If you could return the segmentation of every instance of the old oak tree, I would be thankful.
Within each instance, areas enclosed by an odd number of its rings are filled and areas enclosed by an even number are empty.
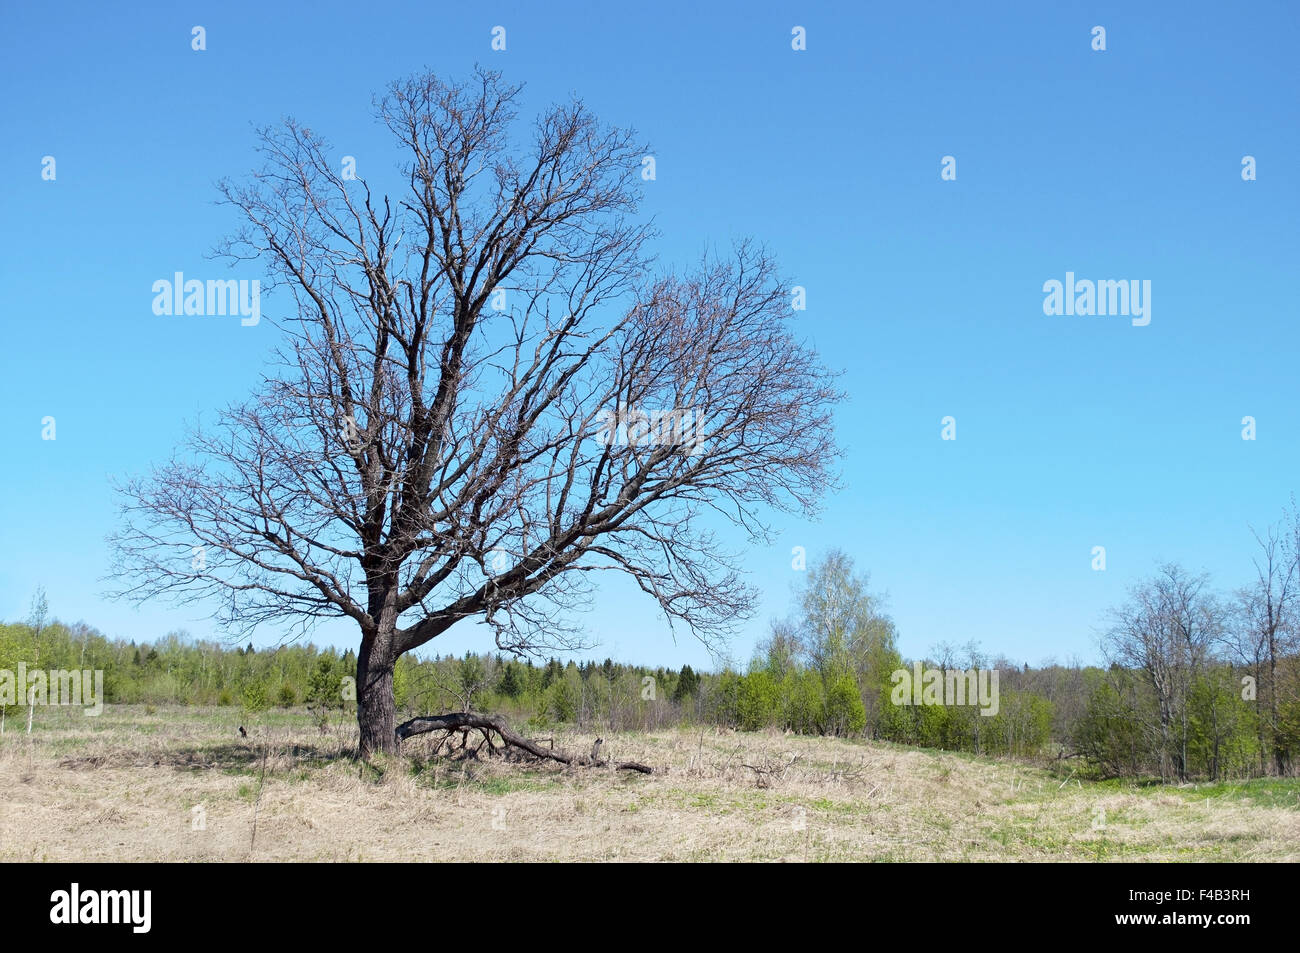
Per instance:
[[[725,634],[753,601],[733,562],[709,527],[724,518],[761,540],[763,507],[810,514],[833,477],[832,407],[842,396],[816,354],[793,335],[788,294],[769,255],[749,241],[708,256],[690,273],[666,273],[650,259],[651,225],[636,218],[643,149],[625,129],[604,126],[578,100],[554,105],[528,125],[518,119],[521,88],[481,69],[461,83],[425,74],[392,84],[375,108],[403,154],[396,196],[373,194],[365,178],[341,177],[326,142],[293,119],[259,133],[263,166],[247,180],[220,185],[242,226],[219,250],[235,260],[259,259],[272,287],[288,291],[275,320],[283,337],[262,385],[251,398],[222,411],[212,427],[195,427],[171,462],[123,485],[123,525],[114,538],[119,594],[132,598],[218,599],[217,620],[240,634],[269,623],[290,636],[328,617],[347,616],[359,627],[357,696],[361,755],[395,751],[399,740],[393,690],[394,662],[466,619],[487,624],[502,651],[522,653],[574,644],[573,610],[590,597],[596,572],[624,572],[663,610],[707,642]],[[701,425],[656,432],[623,424],[611,435],[607,421],[637,416],[643,409],[685,410]]]

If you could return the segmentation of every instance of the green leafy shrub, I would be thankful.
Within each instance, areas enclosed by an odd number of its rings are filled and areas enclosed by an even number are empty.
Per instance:
[[[737,715],[739,726],[742,730],[757,730],[771,726],[776,720],[778,709],[778,687],[767,670],[757,670],[747,675],[740,680],[737,697]]]
[[[562,679],[554,682],[548,692],[548,707],[550,716],[556,721],[561,723],[574,721],[576,716],[576,707],[572,692],[566,681]]]
[[[825,719],[827,730],[831,733],[846,737],[860,734],[864,729],[866,721],[865,707],[855,681],[851,675],[843,675],[836,679],[826,692],[825,709]]]
[[[253,681],[246,685],[243,691],[243,706],[246,711],[252,713],[264,711],[269,707],[269,703],[265,686],[259,681]]]
[[[825,715],[824,691],[821,678],[815,671],[808,669],[787,671],[780,688],[780,716],[783,727],[800,734],[818,734],[822,732]]]

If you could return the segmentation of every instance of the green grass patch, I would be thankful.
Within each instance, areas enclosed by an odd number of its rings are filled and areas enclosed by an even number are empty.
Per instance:
[[[1300,810],[1300,778],[1261,778],[1253,780],[1195,784],[1184,787],[1163,789],[1181,794],[1190,801],[1220,800],[1243,801],[1257,807],[1270,807]]]

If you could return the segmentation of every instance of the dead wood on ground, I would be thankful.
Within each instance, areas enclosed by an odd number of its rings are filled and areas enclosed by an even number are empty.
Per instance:
[[[505,747],[518,749],[539,759],[551,760],[568,765],[590,767],[604,767],[610,764],[609,759],[601,759],[544,748],[538,744],[513,732],[502,717],[472,712],[456,712],[439,715],[416,717],[398,726],[396,732],[399,741],[415,735],[444,730],[444,741],[455,733],[461,734],[461,750],[467,750],[469,732],[477,729],[483,739],[473,751],[474,755],[486,745],[490,753],[497,753],[497,747],[492,741],[492,734],[498,735]],[[653,768],[637,762],[615,762],[613,767],[652,775]]]

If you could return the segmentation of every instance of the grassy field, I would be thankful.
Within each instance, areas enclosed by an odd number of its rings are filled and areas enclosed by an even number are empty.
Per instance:
[[[400,758],[374,768],[349,759],[356,727],[340,715],[323,728],[302,711],[274,711],[248,719],[236,709],[109,707],[99,719],[60,709],[39,710],[30,737],[24,719],[10,718],[0,739],[0,861],[538,861],[571,860],[772,861],[1300,861],[1300,781],[1293,779],[1180,786],[1094,783],[1032,765],[864,742],[705,730],[607,736],[603,755],[653,764],[656,774],[429,758],[427,738],[411,739]],[[555,745],[585,751],[594,735],[557,735]]]

